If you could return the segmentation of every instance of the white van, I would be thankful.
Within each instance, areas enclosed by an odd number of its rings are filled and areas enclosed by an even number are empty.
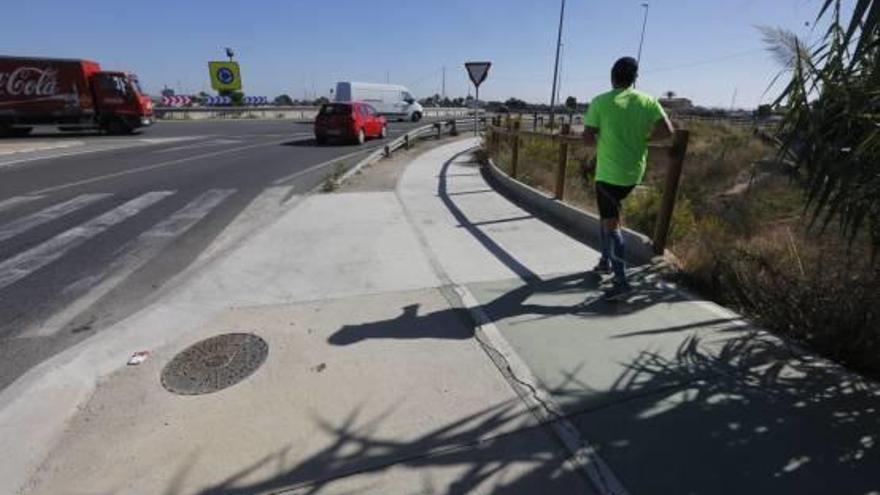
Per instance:
[[[349,102],[354,101],[367,103],[374,107],[380,114],[401,120],[409,120],[416,123],[424,116],[424,109],[415,99],[406,87],[398,85],[364,83],[352,82],[339,82],[336,87],[335,102]]]

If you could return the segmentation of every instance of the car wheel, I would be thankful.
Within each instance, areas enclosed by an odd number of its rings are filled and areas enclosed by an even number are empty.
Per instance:
[[[422,114],[419,112],[414,112],[411,117],[412,122],[419,122],[421,119],[422,118]]]
[[[327,144],[327,140],[326,136],[316,136],[316,143],[320,146]]]
[[[381,129],[380,136],[383,140],[384,139],[387,137],[388,133],[387,129],[387,125],[383,125]]]
[[[358,130],[358,135],[357,133],[356,141],[358,145],[363,145],[366,141],[366,136],[364,132],[363,128],[362,128]]]

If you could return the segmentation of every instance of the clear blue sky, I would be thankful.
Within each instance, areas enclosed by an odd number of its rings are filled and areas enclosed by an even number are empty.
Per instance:
[[[308,90],[325,95],[337,80],[384,82],[389,72],[392,82],[408,85],[419,97],[441,92],[441,67],[447,66],[447,95],[464,97],[468,90],[462,62],[473,59],[491,59],[495,66],[481,91],[481,99],[505,99],[512,96],[536,102],[549,100],[559,0],[249,0],[121,2],[117,0],[31,0],[5,4],[0,54],[88,58],[100,61],[105,68],[131,70],[139,74],[146,91],[156,93],[165,85],[190,93],[209,89],[206,62],[223,58],[222,46],[233,46],[242,65],[246,94],[273,97],[284,92],[301,99]],[[764,48],[754,25],[782,26],[801,34],[810,33],[804,22],[813,21],[822,0],[652,0],[639,89],[655,93],[671,90],[704,105],[728,107],[736,90],[738,107],[756,107],[778,68]],[[565,28],[561,94],[586,100],[607,88],[609,67],[617,57],[636,54],[642,19],[641,0],[569,0]]]

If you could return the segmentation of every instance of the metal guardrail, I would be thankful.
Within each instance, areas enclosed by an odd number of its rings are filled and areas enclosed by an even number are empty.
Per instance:
[[[365,166],[376,161],[381,158],[390,158],[394,152],[402,148],[410,149],[414,142],[420,139],[433,138],[440,139],[445,131],[451,136],[458,135],[462,129],[473,130],[473,119],[450,120],[441,122],[437,122],[417,128],[391,141],[381,148],[373,152],[355,166],[349,170],[341,177],[340,181],[345,181]],[[487,119],[483,117],[478,120],[478,125],[485,127],[487,123]]]
[[[424,126],[409,132],[385,145],[382,151],[386,157],[390,157],[394,151],[403,148],[409,149],[413,141],[429,137],[440,139],[445,131],[452,136],[458,135],[462,127],[472,131],[474,122],[472,119],[452,119],[447,121],[439,122]],[[487,117],[481,117],[476,125],[485,127],[487,121]]]
[[[521,130],[521,122],[509,119],[503,127],[501,117],[495,117],[488,128],[488,145],[491,151],[499,151],[502,138],[510,141],[511,150],[510,177],[517,180],[519,165],[519,150],[522,139],[526,137],[551,140],[558,144],[558,158],[556,166],[554,196],[557,201],[564,201],[565,182],[570,148],[573,144],[583,144],[583,137],[571,133],[571,126],[564,123],[558,133],[553,133]],[[657,152],[662,152],[668,155],[668,165],[661,203],[652,238],[655,253],[659,255],[665,252],[682,172],[690,136],[688,130],[676,130],[673,136],[672,144],[649,143],[649,148]]]

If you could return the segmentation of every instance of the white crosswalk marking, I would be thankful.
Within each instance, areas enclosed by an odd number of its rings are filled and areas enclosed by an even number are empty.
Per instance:
[[[86,194],[74,198],[68,201],[57,204],[44,209],[33,214],[19,219],[0,227],[0,241],[4,241],[38,226],[69,214],[75,211],[112,195],[113,194]]]
[[[13,208],[19,205],[35,201],[40,199],[45,196],[39,195],[30,195],[28,196],[20,196],[7,199],[0,202],[0,212]]]
[[[24,278],[60,258],[66,253],[105,231],[174,193],[167,190],[147,193],[123,204],[110,211],[74,228],[70,229],[31,249],[0,263],[0,290]]]
[[[196,225],[236,190],[209,190],[192,201],[172,215],[140,235],[121,249],[120,254],[101,273],[79,282],[65,290],[88,291],[85,295],[76,300],[50,319],[25,333],[25,337],[47,336],[57,333],[68,323],[108,293],[161,252],[173,241]]]

